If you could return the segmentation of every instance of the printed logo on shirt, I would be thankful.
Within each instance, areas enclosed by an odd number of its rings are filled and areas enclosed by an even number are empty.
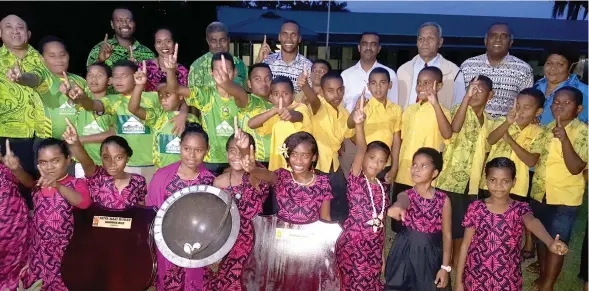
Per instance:
[[[104,131],[98,124],[95,119],[93,122],[89,124],[84,127],[83,130],[82,134],[85,136],[90,135],[101,133],[105,132]]]
[[[117,133],[122,134],[150,134],[149,127],[144,126],[144,124],[136,117],[132,115],[117,115]]]
[[[160,134],[158,138],[159,144],[159,151],[160,153],[169,154],[180,154],[180,138],[176,136],[169,134]]]
[[[234,130],[232,126],[226,121],[221,122],[216,128],[216,134],[217,136],[221,136],[228,137],[234,134]]]
[[[64,102],[59,108],[59,114],[62,115],[75,115],[76,113],[76,108],[72,105],[68,103],[70,102]]]

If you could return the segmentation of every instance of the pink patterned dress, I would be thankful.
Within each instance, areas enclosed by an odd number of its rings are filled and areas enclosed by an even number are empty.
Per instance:
[[[27,259],[29,242],[28,238],[29,230],[29,225],[28,210],[24,199],[19,193],[17,180],[10,170],[0,163],[0,290],[8,289],[13,291],[18,286],[20,270],[25,266]]]
[[[291,173],[285,169],[281,168],[275,171],[276,177],[276,182],[275,186],[276,198],[279,209],[278,216],[287,222],[298,224],[305,224],[317,221],[320,217],[320,209],[323,201],[333,199],[332,191],[328,175],[322,174],[316,174],[316,178],[314,184],[308,187],[297,184],[293,179]]]
[[[262,211],[262,205],[269,193],[269,185],[263,181],[259,184],[257,189],[249,183],[249,173],[244,173],[241,185],[229,187],[225,190],[231,193],[234,198],[238,192],[241,196],[241,199],[233,198],[236,203],[240,214],[240,230],[235,245],[219,264],[218,271],[215,273],[208,267],[205,276],[205,290],[215,291],[219,290],[228,291],[237,291],[246,290],[242,283],[241,278],[244,264],[253,250],[255,237],[253,224],[251,220]]]
[[[146,83],[144,91],[148,92],[152,92],[157,91],[158,86],[161,82],[165,82],[167,77],[167,73],[159,68],[156,60],[146,60],[147,76],[148,82]],[[178,64],[176,75],[179,84],[183,86],[187,86],[188,80],[188,70],[182,64]],[[143,67],[142,62],[139,62],[138,65],[140,69]]]
[[[444,288],[438,288],[433,283],[443,261],[442,218],[443,210],[447,197],[444,192],[436,190],[433,198],[429,199],[422,197],[413,188],[405,191],[408,196],[410,204],[405,213],[404,228],[397,235],[387,258],[385,272],[385,290],[412,290],[429,291],[450,290],[450,283]]]
[[[73,214],[74,208],[55,188],[50,189],[35,187],[32,190],[34,209],[34,213],[32,227],[32,244],[30,249],[29,262],[29,268],[24,281],[24,286],[30,286],[40,279],[43,279],[43,291],[56,291],[67,290],[61,276],[61,265],[65,250],[74,232],[74,218]],[[75,190],[82,195],[82,202],[77,206],[80,208],[87,208],[91,202],[88,186],[85,180],[68,176],[58,182],[62,185]]]
[[[495,214],[489,211],[484,200],[479,200],[470,204],[466,213],[463,223],[464,228],[474,228],[475,232],[468,250],[463,278],[463,283],[465,290],[480,291],[494,290],[511,291],[522,290],[523,281],[520,268],[520,244],[525,228],[522,217],[531,211],[529,204],[518,201],[514,201],[503,214]]]
[[[186,272],[184,268],[175,265],[171,263],[167,262],[164,277],[157,279],[163,280],[163,285],[165,290],[158,289],[158,291],[198,291],[202,290],[202,277],[204,273],[204,268],[194,269],[192,270],[198,270],[199,274],[200,280],[194,280],[190,282],[186,282]],[[203,167],[201,167],[198,177],[193,180],[183,180],[176,173],[166,188],[163,201],[178,191],[184,188],[196,185],[213,185],[215,177],[214,175]]]
[[[135,174],[131,174],[129,183],[119,194],[119,192],[114,183],[114,178],[108,174],[103,167],[97,166],[95,171],[91,176],[87,177],[87,180],[91,193],[92,200],[97,203],[106,208],[113,209],[125,209],[133,206],[145,201],[147,190],[146,180],[143,176]]]
[[[355,176],[350,172],[347,188],[347,195],[349,206],[349,215],[344,224],[344,229],[337,241],[335,251],[341,290],[355,290],[360,291],[383,290],[383,285],[380,276],[383,261],[382,255],[385,227],[379,228],[375,234],[372,227],[366,223],[372,219],[373,212],[371,200],[366,181],[363,174]],[[370,184],[377,214],[381,213],[383,198],[382,191],[378,184]],[[384,216],[388,207],[389,186],[383,183],[385,203]]]

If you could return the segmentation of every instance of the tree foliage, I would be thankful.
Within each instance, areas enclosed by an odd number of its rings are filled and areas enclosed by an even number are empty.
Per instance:
[[[343,1],[231,1],[227,2],[222,2],[222,6],[238,7],[243,8],[251,8],[275,10],[275,9],[294,10],[302,10],[323,11],[327,11],[329,6],[330,6],[331,11],[348,12],[347,3]]]

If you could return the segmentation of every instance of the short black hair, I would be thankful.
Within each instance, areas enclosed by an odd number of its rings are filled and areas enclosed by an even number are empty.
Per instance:
[[[108,78],[112,77],[112,70],[106,63],[102,62],[98,62],[91,64],[88,68],[95,66],[100,67],[105,70],[105,72]]]
[[[67,52],[67,47],[63,39],[60,38],[56,36],[50,35],[44,37],[40,40],[38,48],[39,48],[39,52],[41,55],[43,54],[45,49],[45,45],[49,43],[56,42],[60,43],[64,48]]]
[[[368,35],[373,35],[377,36],[379,44],[380,42],[380,36],[377,32],[371,31],[366,31],[361,34],[360,41],[362,40],[363,36]]]
[[[136,63],[126,59],[122,59],[117,61],[113,64],[112,70],[115,71],[113,70],[117,67],[125,67],[130,68],[133,72],[137,72],[138,68],[137,64]]]
[[[263,68],[267,69],[270,73],[270,77],[272,77],[272,71],[269,65],[265,63],[257,63],[252,65],[251,65],[248,71],[248,78],[250,78],[253,71],[257,68]]]
[[[291,91],[292,92],[294,93],[294,87],[293,83],[288,77],[284,76],[277,76],[272,80],[271,85],[283,84],[287,84]]]
[[[391,82],[390,74],[388,70],[382,67],[377,67],[372,70],[369,75],[369,79],[374,74],[382,74],[386,76],[387,81]]]
[[[133,155],[133,150],[129,145],[126,139],[122,137],[118,136],[111,136],[107,138],[101,143],[100,150],[101,153],[105,145],[114,144],[115,144],[123,149],[129,158]]]
[[[296,25],[297,29],[300,35],[300,26],[297,21],[292,20],[288,19],[290,20],[286,20],[282,23],[281,28],[286,24],[292,24]]]
[[[317,161],[319,158],[318,145],[316,140],[313,135],[307,132],[302,131],[289,135],[291,136],[287,137],[284,143],[287,148],[287,155],[290,157],[293,151],[299,144],[306,143],[311,145],[311,153],[317,156]],[[288,163],[290,158],[286,158]]]
[[[418,73],[420,74],[423,72],[430,72],[434,74],[436,79],[436,81],[441,82],[443,81],[443,75],[442,71],[438,68],[434,66],[429,66],[424,68]]]
[[[578,50],[576,50],[566,45],[554,45],[544,50],[543,54],[542,63],[544,63],[547,61],[548,57],[554,54],[557,55],[564,57],[567,60],[569,68],[574,63],[578,61],[580,56]]]
[[[45,139],[42,139],[37,148],[37,157],[39,154],[39,152],[43,149],[51,147],[57,147],[64,156],[66,158],[70,157],[70,153],[69,149],[67,145],[63,140],[59,140],[54,138],[49,138]]]
[[[434,167],[439,173],[442,171],[443,167],[443,157],[441,153],[435,149],[427,147],[422,147],[417,150],[414,154],[412,159],[414,159],[419,155],[424,155],[429,157]]]
[[[222,60],[221,56],[223,56],[225,59],[230,61],[232,67],[231,70],[234,70],[235,68],[235,62],[232,55],[226,52],[219,52],[214,54],[213,55],[211,61],[211,70],[215,69],[214,68],[214,62]]]
[[[207,145],[208,147],[209,142],[209,138],[207,133],[204,130],[202,126],[198,123],[186,122],[185,130],[183,132],[180,137],[182,143],[186,137],[186,136],[193,135],[198,135],[202,137]]]
[[[175,42],[174,35],[174,34],[170,28],[166,27],[161,27],[157,29],[156,29],[154,33],[154,38],[156,33],[157,34],[160,31],[165,30],[169,32],[171,36],[173,42],[174,40]]]
[[[116,8],[112,10],[111,16],[111,20],[114,20],[114,12],[117,10],[125,10],[129,11],[133,20],[135,19],[134,15],[131,9],[127,7],[123,6],[120,6],[116,7]]]
[[[325,65],[328,69],[328,71],[331,71],[332,70],[332,66],[331,65],[327,60],[321,59],[317,59],[312,62],[314,66],[316,64],[321,64]]]
[[[343,79],[338,71],[329,71],[321,78],[320,82],[320,86],[323,87],[325,82],[326,82],[329,80],[336,79],[341,81],[343,85]]]
[[[513,39],[514,35],[512,30],[508,23],[502,22],[496,22],[494,23],[493,23],[489,26],[485,35],[486,36],[488,36],[489,31],[495,26],[506,26],[509,34],[510,39],[514,40]]]
[[[570,86],[564,86],[555,91],[554,96],[555,96],[563,92],[566,92],[572,95],[573,95],[575,102],[575,106],[579,106],[583,104],[583,93],[578,89],[574,87]]]
[[[470,82],[474,81],[478,76],[478,81],[482,82],[487,88],[489,91],[493,90],[493,84],[492,80],[488,77],[484,75],[479,75],[477,76],[472,78]]]
[[[380,141],[375,141],[371,142],[367,145],[366,152],[368,152],[372,150],[380,150],[384,152],[386,157],[390,156],[391,151],[390,149],[384,142]]]
[[[538,108],[543,108],[546,99],[544,93],[540,90],[536,88],[530,87],[532,88],[526,88],[519,92],[518,96],[523,95],[527,95],[533,97],[536,101]]]
[[[516,175],[516,168],[515,164],[511,159],[503,157],[497,157],[486,163],[485,168],[485,174],[488,176],[491,169],[495,168],[498,169],[507,169],[510,171],[512,179],[515,179]]]

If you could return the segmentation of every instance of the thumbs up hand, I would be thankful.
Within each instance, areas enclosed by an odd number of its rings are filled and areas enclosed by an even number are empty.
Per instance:
[[[550,246],[549,245],[549,249],[552,253],[560,255],[564,255],[569,252],[567,251],[569,250],[567,245],[563,242],[560,240],[560,236],[561,235],[557,234],[554,240]]]
[[[297,85],[299,88],[303,88],[304,86],[308,84],[309,73],[307,68],[307,64],[305,62],[304,67],[302,72],[299,76],[297,80]]]

